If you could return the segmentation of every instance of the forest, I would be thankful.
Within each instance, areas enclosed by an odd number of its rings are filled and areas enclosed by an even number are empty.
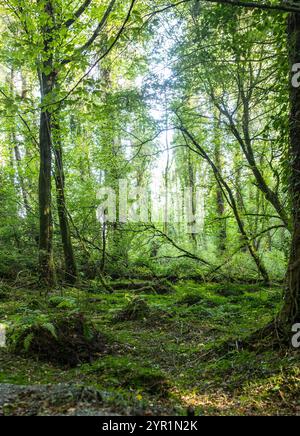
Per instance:
[[[0,416],[212,416],[300,415],[300,0],[0,0]]]

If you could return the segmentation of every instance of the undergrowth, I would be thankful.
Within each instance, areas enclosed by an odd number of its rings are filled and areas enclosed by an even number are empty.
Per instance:
[[[121,413],[130,406],[148,414],[185,414],[188,406],[194,407],[197,414],[245,415],[264,414],[298,414],[300,409],[300,386],[299,353],[288,348],[275,350],[270,348],[251,350],[244,347],[245,340],[258,329],[268,324],[279,310],[282,292],[280,288],[265,288],[254,285],[224,285],[212,284],[200,285],[193,282],[186,282],[177,285],[173,294],[140,294],[136,296],[130,291],[118,291],[111,295],[76,289],[59,290],[48,297],[39,297],[36,292],[20,289],[0,300],[0,321],[8,324],[13,331],[12,342],[22,344],[22,352],[12,354],[8,349],[0,349],[0,382],[21,384],[71,382],[95,387],[107,393],[106,401]],[[98,334],[105,338],[105,352],[101,352],[90,361],[77,360],[71,368],[63,368],[45,357],[42,362],[37,362],[35,353],[24,356],[24,349],[29,348],[33,326],[39,326],[55,339],[59,320],[68,318],[71,313],[79,313],[94,326]]]

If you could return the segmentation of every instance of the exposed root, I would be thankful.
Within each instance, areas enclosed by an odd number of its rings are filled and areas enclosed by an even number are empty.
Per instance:
[[[284,349],[288,348],[292,348],[291,341],[292,333],[287,331],[287,329],[280,323],[274,321],[263,328],[256,331],[248,338],[243,342],[243,347],[251,350],[258,351],[262,350],[264,351],[269,349],[276,350]]]

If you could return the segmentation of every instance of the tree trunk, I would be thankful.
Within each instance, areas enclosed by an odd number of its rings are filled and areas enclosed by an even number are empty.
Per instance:
[[[188,223],[190,235],[191,240],[193,244],[193,247],[196,251],[197,247],[197,225],[196,214],[197,210],[196,205],[196,181],[194,165],[192,160],[191,151],[190,149],[187,150],[188,156],[188,185],[191,189],[191,210],[193,218],[192,222]]]
[[[106,240],[107,228],[105,220],[102,225],[102,252],[101,265],[100,267],[101,273],[104,273],[106,264]]]
[[[28,197],[27,191],[26,191],[24,179],[22,173],[22,167],[21,169],[22,164],[22,160],[20,151],[17,139],[15,135],[15,133],[13,133],[14,152],[15,156],[16,163],[17,169],[17,174],[19,182],[21,192],[23,200],[24,210],[25,210],[27,215],[29,214],[31,210]]]
[[[285,302],[280,317],[281,322],[290,332],[290,327],[296,322],[300,322],[300,87],[290,87],[290,101],[291,105],[290,122],[290,143],[291,169],[290,186],[292,206],[292,216],[293,224],[292,243],[287,276],[287,286],[285,296]],[[300,14],[293,14],[289,15],[288,24],[288,42],[291,72],[293,65],[300,62]]]
[[[53,8],[50,0],[45,3],[44,9],[46,14],[50,17],[49,22],[42,29],[44,44],[44,52],[49,54],[48,58],[43,62],[42,69],[39,73],[41,93],[41,106],[39,139],[40,161],[39,184],[39,219],[40,223],[39,246],[39,268],[40,284],[46,287],[50,287],[55,283],[52,247],[53,229],[51,203],[51,169],[52,165],[51,146],[51,110],[43,106],[45,102],[49,103],[53,91],[56,75],[52,72],[53,68],[53,56],[51,53]],[[51,73],[47,73],[50,69]]]
[[[11,135],[14,153],[16,164],[16,173],[19,186],[21,195],[22,195],[24,208],[27,216],[30,212],[30,208],[27,191],[26,191],[24,179],[22,172],[22,160],[17,137],[16,132],[16,124],[14,120],[12,131],[12,135]],[[14,71],[15,70],[11,69],[10,82],[10,90],[12,95],[14,95]],[[24,85],[24,80],[22,75],[22,83],[23,87],[22,92],[22,97],[23,99]],[[13,167],[13,161],[12,163],[12,169]]]
[[[40,159],[39,190],[40,231],[39,242],[39,271],[41,284],[48,287],[53,285],[54,281],[54,271],[52,249],[53,226],[52,221],[51,194],[51,168],[52,164],[51,147],[51,114],[46,110],[42,110],[40,117],[40,133],[39,137]],[[42,97],[42,104],[46,96],[52,92],[53,86],[53,77],[50,77],[42,73],[41,77]]]
[[[53,139],[55,158],[55,171],[56,193],[57,207],[59,219],[61,238],[63,247],[65,264],[65,280],[70,284],[74,284],[77,279],[77,269],[71,237],[70,230],[69,221],[66,207],[65,192],[65,178],[63,165],[62,146],[60,132],[60,127],[58,118],[59,114],[56,112],[52,127],[53,129]]]
[[[242,212],[245,210],[243,198],[242,180],[243,174],[241,163],[240,152],[238,149],[234,156],[234,171],[235,177],[234,175],[235,181],[234,180],[235,186],[235,200],[239,211]],[[247,252],[247,247],[244,243],[244,238],[240,231],[239,229],[239,238],[242,244],[243,248],[241,249],[243,252]],[[242,217],[241,220],[244,226],[244,221]]]
[[[217,239],[218,249],[221,253],[226,250],[226,246],[227,232],[225,214],[225,201],[223,193],[221,187],[217,183],[216,192],[216,207],[217,215],[219,219],[217,233],[218,231]],[[214,142],[215,142],[214,146],[215,162],[217,168],[220,174],[222,174],[222,165],[221,150],[221,146],[220,137],[218,129],[219,129],[220,122],[218,119],[218,123],[215,127],[215,137]]]

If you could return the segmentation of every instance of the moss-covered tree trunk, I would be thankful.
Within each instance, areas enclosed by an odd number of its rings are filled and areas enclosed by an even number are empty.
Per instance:
[[[191,190],[191,205],[192,221],[188,223],[189,225],[189,233],[193,247],[196,253],[197,247],[197,225],[196,214],[197,210],[196,203],[197,200],[196,195],[196,176],[195,169],[192,158],[191,151],[192,150],[188,149],[187,154],[188,185]]]
[[[290,160],[291,168],[290,187],[292,206],[292,214],[293,224],[292,243],[287,276],[287,287],[285,295],[285,303],[280,317],[285,326],[289,329],[296,321],[300,321],[300,86],[296,87],[291,81],[290,96],[291,109],[290,118]],[[300,14],[290,14],[288,22],[288,43],[290,54],[290,66],[292,71],[294,65],[300,62]],[[300,0],[297,1],[300,7]]]
[[[226,246],[227,232],[225,214],[225,200],[223,192],[219,184],[217,184],[216,189],[216,209],[217,215],[219,219],[217,231],[217,242],[218,248],[221,253],[226,250]],[[222,174],[222,156],[220,132],[219,133],[220,125],[220,120],[215,124],[214,141],[214,156],[215,164],[220,174]]]
[[[57,207],[59,219],[61,238],[63,247],[65,264],[65,280],[70,284],[76,283],[77,278],[77,269],[72,242],[68,215],[66,207],[65,190],[65,177],[63,163],[63,157],[60,125],[58,120],[59,114],[56,112],[53,124],[53,138],[55,158],[55,171],[56,193]]]
[[[40,160],[39,187],[39,206],[40,224],[39,247],[39,268],[40,280],[43,285],[50,286],[53,284],[54,278],[54,272],[52,252],[52,236],[53,232],[52,223],[51,196],[51,168],[52,164],[51,147],[51,116],[50,112],[42,110],[40,117],[40,133],[39,138]],[[53,78],[42,73],[41,77],[42,91],[42,101],[44,101],[45,97],[51,93],[53,85]]]
[[[53,233],[51,199],[51,174],[52,164],[51,143],[52,139],[51,130],[51,107],[47,106],[50,102],[55,84],[56,75],[53,71],[53,57],[51,45],[52,39],[53,13],[52,1],[47,1],[44,6],[45,13],[49,16],[49,20],[45,26],[41,29],[43,35],[45,59],[39,71],[41,98],[40,128],[39,135],[40,166],[39,179],[39,220],[40,224],[39,243],[39,273],[41,285],[48,287],[52,286],[54,282],[54,271],[52,249],[52,239]]]

